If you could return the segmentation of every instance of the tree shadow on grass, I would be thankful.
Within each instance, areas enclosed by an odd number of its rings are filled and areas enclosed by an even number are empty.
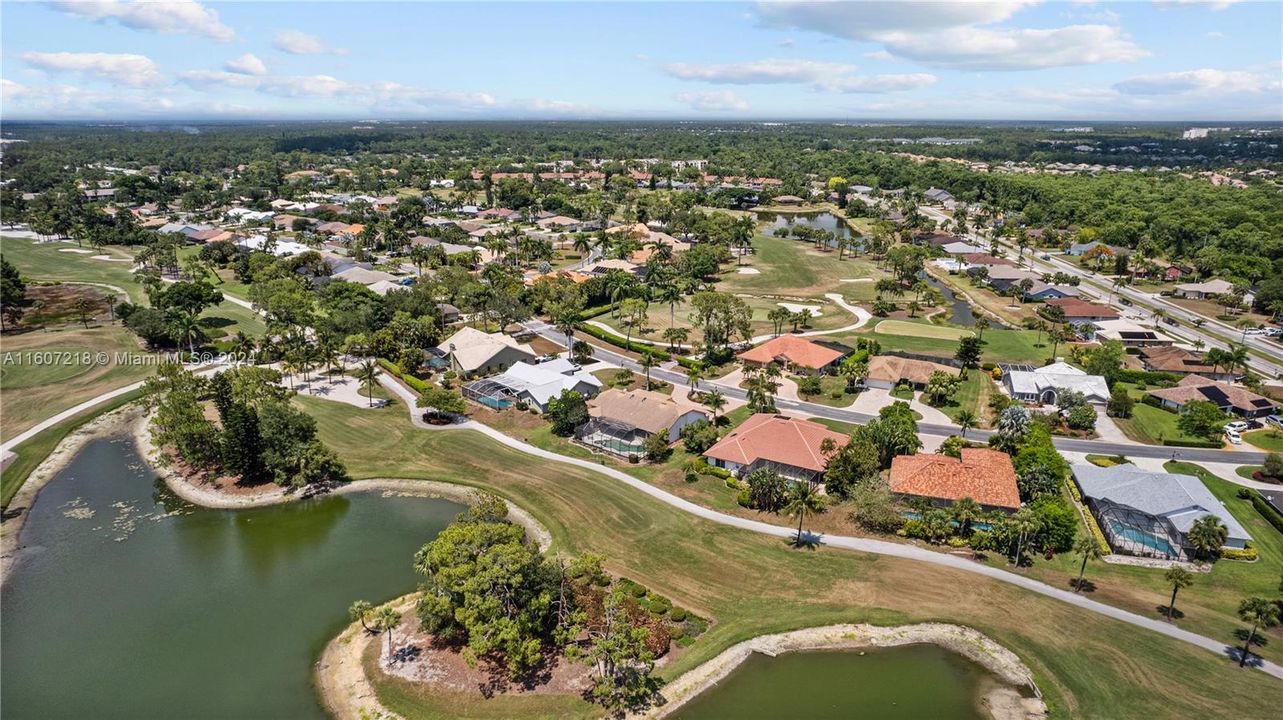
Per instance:
[[[1077,589],[1078,592],[1085,594],[1093,593],[1097,590],[1097,586],[1090,580],[1085,578],[1079,583],[1076,577],[1069,580],[1068,584],[1071,590]]]
[[[198,323],[201,327],[213,329],[227,327],[236,324],[236,320],[220,316],[207,316],[199,319]]]
[[[1185,613],[1178,608],[1170,608],[1166,605],[1158,605],[1156,608],[1157,612],[1166,619],[1177,620],[1181,619],[1185,617]],[[1171,614],[1169,618],[1169,610]]]
[[[822,536],[808,531],[803,531],[799,537],[796,533],[787,537],[785,540],[789,546],[796,549],[817,550],[822,543]]]

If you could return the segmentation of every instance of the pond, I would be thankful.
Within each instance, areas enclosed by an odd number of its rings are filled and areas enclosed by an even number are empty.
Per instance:
[[[103,439],[90,442],[40,493],[23,527],[23,544],[34,549],[16,565],[0,597],[4,633],[0,671],[6,718],[325,718],[312,683],[311,670],[326,642],[347,624],[346,607],[356,599],[383,601],[411,591],[417,582],[411,568],[413,552],[432,538],[464,508],[458,504],[426,498],[384,497],[372,492],[319,498],[280,506],[232,511],[196,508],[173,496],[144,464],[131,441]]]
[[[941,293],[945,303],[951,306],[951,314],[948,320],[952,324],[969,327],[975,324],[975,315],[966,299],[954,293],[950,287],[933,276],[924,271],[919,273],[918,277],[928,285]]]
[[[858,238],[859,234],[852,230],[845,220],[831,213],[825,212],[789,213],[760,212],[755,214],[758,221],[767,224],[760,230],[763,234],[772,235],[777,228],[786,228],[800,226],[804,226],[833,233],[835,237],[852,238]]]
[[[823,651],[788,653],[773,657],[754,653],[721,682],[697,696],[671,716],[677,720],[712,720],[731,717],[738,720],[800,718],[811,720],[874,718],[881,720],[979,720],[988,716],[981,708],[981,698],[997,681],[981,667],[957,654],[936,645],[924,644],[861,651]]]

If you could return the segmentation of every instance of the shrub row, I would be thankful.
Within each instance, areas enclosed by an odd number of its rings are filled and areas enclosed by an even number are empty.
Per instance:
[[[424,393],[428,389],[428,384],[424,381],[405,372],[400,365],[394,362],[380,357],[377,361],[384,370],[400,379],[408,386],[420,394]]]
[[[1248,497],[1255,509],[1272,525],[1281,533],[1283,533],[1283,514],[1278,511],[1272,506],[1268,502],[1258,491],[1252,490]]]
[[[1175,447],[1201,448],[1218,449],[1222,447],[1221,441],[1191,440],[1181,440],[1166,438],[1162,440],[1162,445],[1166,446]]]
[[[1177,384],[1181,378],[1175,374],[1160,372],[1156,372],[1133,369],[1121,369],[1114,372],[1112,376],[1115,381],[1134,383],[1157,384]]]
[[[1220,556],[1225,559],[1233,560],[1252,561],[1259,559],[1259,551],[1254,547],[1249,545],[1243,549],[1231,548],[1222,548],[1220,552]]]
[[[595,318],[610,312],[612,308],[612,304],[607,304],[600,306],[586,309],[580,313],[580,318],[586,320]]]
[[[690,468],[698,474],[716,477],[725,480],[731,478],[731,472],[725,469],[712,466],[701,458],[693,461]]]
[[[657,347],[629,340],[616,334],[588,324],[581,324],[577,326],[579,331],[617,347],[639,353],[644,353],[648,352],[661,361],[667,361],[671,359],[671,355]]]

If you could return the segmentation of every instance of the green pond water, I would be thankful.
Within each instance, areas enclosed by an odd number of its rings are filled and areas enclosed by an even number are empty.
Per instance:
[[[673,716],[677,720],[737,720],[801,718],[808,720],[848,720],[858,718],[873,720],[979,720],[988,716],[980,708],[980,695],[995,682],[981,666],[938,646],[923,644],[860,652],[838,651],[788,653],[773,657],[755,653],[718,684],[697,696]]]
[[[67,718],[324,718],[312,684],[311,669],[325,643],[347,623],[346,608],[354,599],[387,600],[412,590],[417,583],[411,568],[413,551],[434,537],[463,507],[446,501],[362,493],[327,497],[275,507],[232,511],[197,509],[171,495],[141,461],[131,441],[93,440],[42,490],[27,519],[21,540],[31,550],[17,565],[0,595],[0,710],[5,720]]]

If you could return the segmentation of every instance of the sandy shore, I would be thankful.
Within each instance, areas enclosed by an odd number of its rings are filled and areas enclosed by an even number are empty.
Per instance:
[[[671,682],[662,691],[666,703],[637,717],[661,718],[671,714],[692,698],[723,679],[755,651],[774,656],[784,652],[890,647],[923,643],[933,643],[958,653],[983,666],[1005,683],[990,690],[984,698],[986,706],[994,720],[1019,720],[1046,717],[1046,707],[1040,699],[1024,699],[1015,688],[1032,685],[1031,672],[1014,653],[973,629],[950,624],[928,623],[916,625],[889,627],[866,625],[835,625],[761,636],[737,644]]]
[[[328,643],[314,667],[314,679],[320,696],[329,714],[338,720],[365,720],[369,718],[384,720],[401,720],[400,716],[381,705],[365,673],[362,660],[366,648],[379,638],[365,631],[359,623],[353,622],[339,635]],[[386,603],[402,613],[411,613],[418,593],[411,593]]]
[[[0,581],[6,581],[12,568],[22,555],[20,537],[27,513],[43,487],[60,471],[66,467],[87,442],[95,439],[112,435],[135,423],[144,416],[142,409],[133,403],[102,415],[87,423],[65,437],[33,471],[12,499],[0,524]]]

